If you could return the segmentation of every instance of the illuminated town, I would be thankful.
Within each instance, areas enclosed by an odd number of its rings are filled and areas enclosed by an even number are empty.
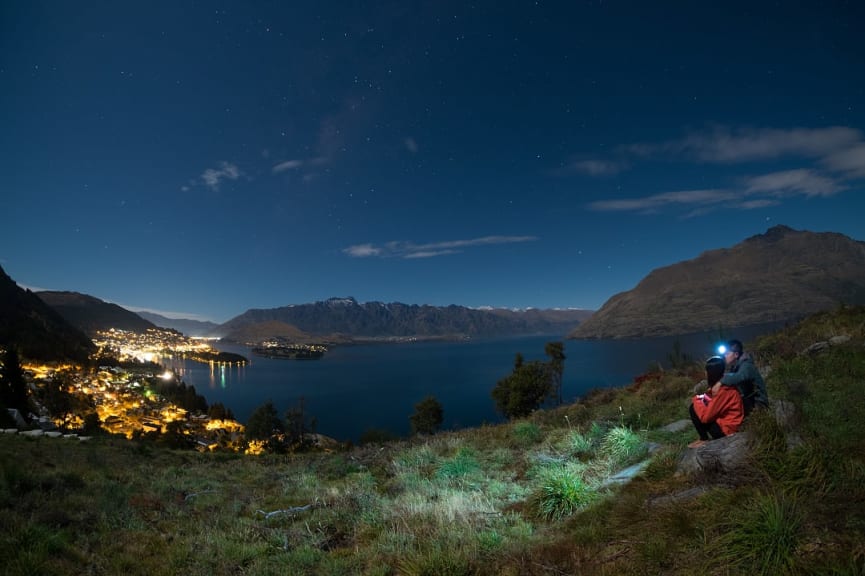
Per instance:
[[[188,338],[172,330],[149,329],[143,334],[113,329],[99,332],[93,340],[98,349],[96,358],[113,358],[116,362],[88,371],[72,365],[43,365],[24,362],[22,366],[33,396],[50,383],[56,383],[73,399],[72,406],[87,406],[92,418],[94,407],[101,430],[131,438],[174,434],[181,437],[186,445],[193,445],[200,450],[226,450],[259,453],[262,449],[259,442],[245,443],[243,424],[229,418],[213,418],[201,411],[191,412],[171,402],[157,391],[163,387],[186,386],[173,371],[164,369],[162,362],[171,359],[180,358],[209,363],[213,366],[246,364],[246,360],[237,355],[228,355],[215,351],[206,340]],[[73,409],[64,414],[49,414],[45,407],[39,406],[40,414],[30,415],[39,425],[39,429],[28,431],[34,434],[45,433],[49,435],[74,437],[78,434],[65,434],[61,432],[85,429],[85,420],[79,412]]]

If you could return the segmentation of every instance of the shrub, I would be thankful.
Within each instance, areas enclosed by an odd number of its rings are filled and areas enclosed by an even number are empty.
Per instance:
[[[428,396],[415,405],[415,412],[410,418],[412,432],[418,434],[433,434],[442,426],[444,413],[442,405],[434,396]]]
[[[555,392],[550,368],[548,364],[538,361],[523,363],[518,360],[512,373],[498,382],[491,394],[499,411],[508,418],[517,418],[526,416],[541,406],[545,400]]]
[[[601,451],[603,455],[609,458],[611,466],[616,467],[629,465],[637,461],[647,454],[647,446],[643,440],[639,435],[628,428],[623,426],[617,426],[608,431],[603,438],[601,445]]]
[[[543,518],[556,520],[568,516],[592,502],[596,497],[596,493],[583,479],[580,473],[581,468],[570,464],[549,466],[541,471],[539,478],[541,486],[536,498],[540,514]]]

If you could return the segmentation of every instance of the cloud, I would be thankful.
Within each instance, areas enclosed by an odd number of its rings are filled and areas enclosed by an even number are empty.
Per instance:
[[[458,253],[467,248],[479,246],[518,243],[535,241],[539,238],[532,236],[487,236],[479,238],[464,240],[446,241],[434,243],[420,244],[401,241],[392,241],[379,246],[370,243],[351,246],[341,250],[347,255],[360,258],[369,257],[412,259],[428,258]]]
[[[654,212],[665,206],[674,205],[711,205],[733,200],[738,197],[734,192],[720,189],[698,190],[667,192],[641,198],[597,201],[591,203],[587,206],[594,211],[631,211]]]
[[[353,246],[343,249],[343,252],[351,256],[360,258],[378,256],[381,254],[382,250],[371,244],[362,244]]]
[[[865,178],[865,142],[859,142],[854,146],[835,151],[825,156],[822,160],[823,165],[833,171],[840,172],[851,178]]]
[[[758,129],[717,127],[708,133],[693,133],[681,139],[657,144],[642,143],[625,147],[625,151],[641,157],[662,155],[685,156],[707,163],[737,163],[775,159],[788,156],[797,156],[811,158],[824,158],[862,142],[864,137],[860,130],[846,127],[779,129]]]
[[[315,168],[322,166],[328,163],[328,157],[319,156],[307,159],[294,159],[281,162],[273,166],[271,170],[273,174],[277,174],[289,171],[301,171],[303,181],[311,180],[315,175]]]
[[[571,168],[579,172],[592,176],[600,176],[615,175],[625,170],[629,167],[626,163],[617,161],[607,161],[594,159],[590,160],[577,161],[571,164]]]
[[[223,180],[236,180],[240,177],[241,173],[239,169],[235,164],[222,161],[217,169],[211,168],[204,171],[201,175],[201,180],[205,185],[213,190],[217,190]]]
[[[622,148],[617,152],[632,155],[634,159],[648,160],[659,157],[693,163],[729,165],[762,162],[795,161],[801,167],[746,176],[740,174],[738,186],[721,189],[675,191],[653,194],[640,198],[600,200],[588,204],[589,209],[599,211],[627,211],[653,213],[672,207],[689,207],[688,217],[702,215],[728,201],[734,201],[737,208],[754,209],[778,205],[782,199],[794,197],[830,197],[848,189],[852,180],[865,178],[865,136],[861,130],[839,126],[821,128],[763,129],[717,127],[704,133],[692,133],[681,139],[659,143],[641,143]],[[583,167],[586,173],[604,174],[605,161],[591,161]],[[617,161],[611,165],[627,167],[624,162]]]
[[[303,161],[299,160],[288,160],[290,161],[285,161],[273,166],[272,171],[274,173],[278,173],[299,168],[303,165]]]
[[[803,195],[808,197],[819,196],[832,196],[845,189],[843,185],[829,177],[823,176],[809,169],[797,169],[777,172],[749,178],[746,181],[745,194],[750,194],[764,193],[776,197]]]

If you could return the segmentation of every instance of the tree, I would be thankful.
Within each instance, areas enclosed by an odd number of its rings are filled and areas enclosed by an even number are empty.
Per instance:
[[[84,435],[101,435],[105,433],[101,426],[101,422],[98,414],[95,410],[86,414],[83,420],[83,424],[79,432]]]
[[[27,386],[17,349],[11,346],[3,353],[2,364],[0,368],[0,404],[8,408],[14,408],[26,415],[28,408],[28,397]]]
[[[230,409],[225,407],[221,402],[217,402],[209,406],[208,413],[209,418],[216,420],[235,420],[233,413]]]
[[[74,398],[68,391],[70,387],[71,377],[67,374],[56,374],[53,378],[45,382],[40,391],[41,401],[43,405],[52,416],[63,419],[68,415],[74,413],[73,402]]]
[[[415,405],[415,412],[410,418],[411,426],[413,434],[433,434],[439,429],[443,422],[443,406],[434,396],[430,395],[423,399]]]
[[[548,398],[554,393],[550,364],[540,361],[522,362],[522,356],[518,354],[516,358],[513,373],[499,381],[491,393],[498,410],[508,418],[516,418],[526,416],[538,408]]]
[[[272,401],[268,400],[251,414],[245,428],[245,436],[247,440],[262,440],[269,441],[274,435],[281,436],[284,431],[284,426]]]
[[[550,358],[549,362],[551,371],[552,385],[557,402],[560,406],[563,402],[562,393],[562,389],[564,362],[566,358],[564,351],[564,346],[562,342],[548,342],[545,346],[545,354]]]
[[[317,422],[314,417],[307,417],[305,410],[305,403],[302,396],[297,406],[287,410],[285,416],[285,421],[286,441],[290,451],[302,451],[311,447],[311,443],[308,434],[314,433]]]

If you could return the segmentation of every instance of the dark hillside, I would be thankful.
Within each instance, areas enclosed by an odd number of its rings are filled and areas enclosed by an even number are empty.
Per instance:
[[[17,346],[23,357],[36,360],[51,361],[70,360],[83,363],[95,348],[90,339],[32,292],[21,288],[0,267],[0,347]]]
[[[570,333],[573,338],[632,338],[682,334],[721,327],[729,328],[793,320],[843,304],[865,304],[865,244],[837,233],[817,233],[776,226],[735,246],[706,252],[694,259],[654,270],[633,289],[613,296],[590,318]]]
[[[86,333],[91,335],[100,330],[117,329],[141,333],[156,327],[153,323],[132,312],[112,303],[108,303],[91,296],[74,292],[60,291],[43,291],[36,293],[40,298],[64,317],[67,321]]]
[[[4,507],[0,546],[5,574],[184,575],[286,574],[540,576],[571,574],[606,576],[615,574],[862,575],[865,567],[865,438],[861,433],[865,404],[858,401],[865,372],[865,307],[850,307],[816,315],[782,331],[747,343],[766,377],[772,409],[754,413],[731,439],[743,438],[749,456],[738,469],[683,475],[680,464],[696,452],[686,447],[697,435],[687,419],[687,404],[703,363],[643,375],[628,387],[599,390],[584,399],[503,424],[414,436],[410,439],[307,453],[246,455],[235,453],[167,449],[159,442],[100,436],[79,440],[4,434],[0,446],[0,497]],[[778,420],[780,406],[791,418]]]

